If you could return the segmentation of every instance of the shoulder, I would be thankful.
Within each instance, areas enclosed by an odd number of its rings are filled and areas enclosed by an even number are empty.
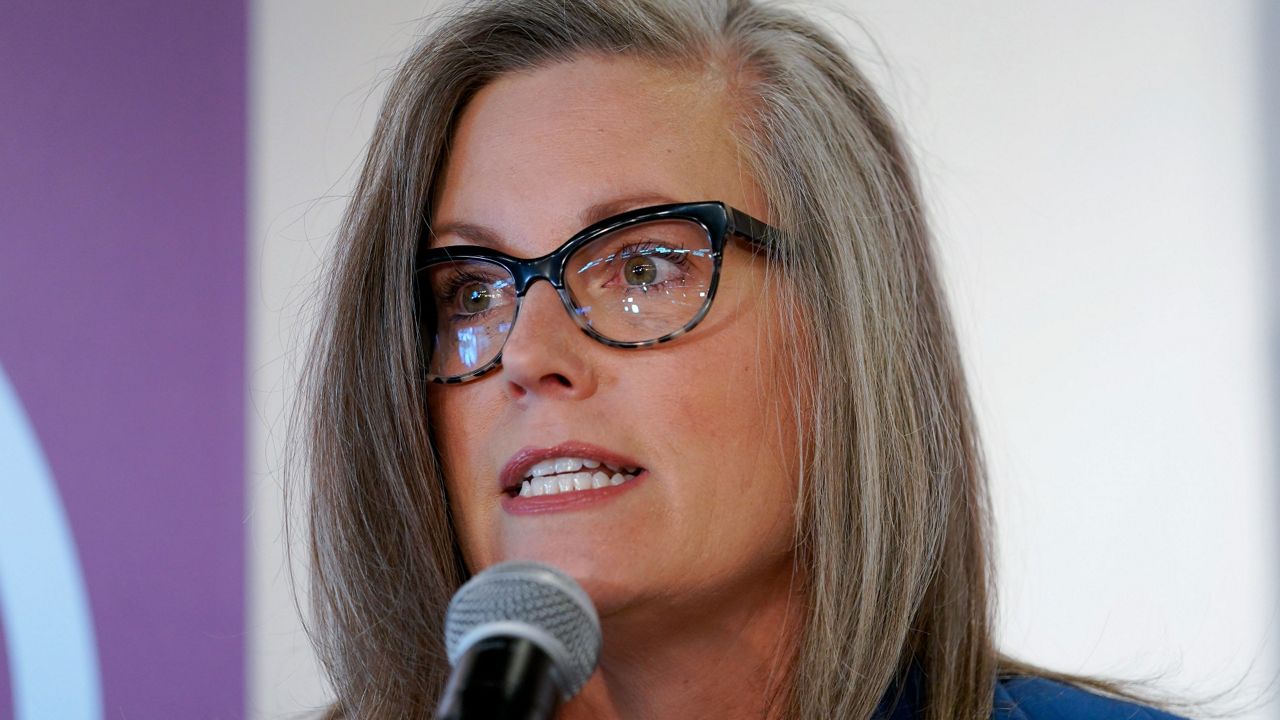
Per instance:
[[[1001,679],[996,684],[993,720],[1125,720],[1182,720],[1176,716],[1131,702],[1109,698],[1060,682],[1038,677],[1021,676]]]

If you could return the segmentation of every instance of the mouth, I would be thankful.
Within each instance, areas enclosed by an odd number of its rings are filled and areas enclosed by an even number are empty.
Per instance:
[[[551,448],[527,448],[517,453],[507,465],[502,476],[502,492],[509,497],[528,497],[583,492],[622,485],[633,480],[646,470],[639,464],[610,452],[581,443],[567,443]]]

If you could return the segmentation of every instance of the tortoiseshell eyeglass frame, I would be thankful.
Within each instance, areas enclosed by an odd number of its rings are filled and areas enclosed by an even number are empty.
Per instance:
[[[553,252],[533,259],[518,258],[488,247],[459,245],[420,250],[416,265],[415,278],[432,265],[463,260],[477,260],[499,265],[511,273],[516,291],[517,304],[510,323],[513,328],[519,313],[519,304],[534,281],[547,280],[558,293],[566,310],[585,334],[610,347],[627,348],[649,347],[673,340],[691,331],[708,313],[718,285],[726,238],[738,235],[759,250],[773,252],[780,232],[761,220],[719,201],[694,202],[656,205],[634,209],[603,219],[579,231]],[[564,272],[569,259],[577,249],[603,235],[632,225],[661,220],[684,220],[697,223],[707,232],[713,263],[713,275],[702,307],[684,326],[654,339],[628,342],[614,340],[600,334],[583,319],[564,283]],[[436,383],[456,384],[479,378],[499,365],[503,354],[500,349],[493,359],[480,368],[457,376],[440,376],[427,372],[427,378]],[[431,300],[424,292],[424,283],[416,282],[416,305],[420,319]],[[429,367],[432,347],[424,347],[423,357]],[[425,232],[418,248],[425,248],[427,236]],[[424,341],[430,336],[422,327]]]

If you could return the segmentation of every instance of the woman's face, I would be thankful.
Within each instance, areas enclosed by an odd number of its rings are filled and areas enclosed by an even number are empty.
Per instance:
[[[726,246],[719,290],[708,315],[694,331],[675,341],[642,350],[603,346],[579,330],[549,283],[537,281],[527,293],[497,369],[469,383],[429,387],[429,412],[466,561],[473,571],[507,559],[539,560],[559,566],[581,581],[605,617],[643,603],[671,606],[747,590],[790,573],[796,466],[795,437],[777,417],[790,417],[789,403],[770,388],[790,364],[759,342],[768,323],[780,323],[765,295],[765,259],[733,239]],[[769,222],[760,191],[743,170],[729,127],[733,119],[722,89],[708,79],[669,72],[630,59],[583,59],[495,79],[472,99],[459,121],[437,197],[432,227],[458,223],[486,226],[506,253],[527,258],[549,253],[583,227],[585,211],[608,202],[607,214],[664,202],[719,200]],[[529,463],[547,454],[638,467],[634,478],[619,485],[559,494],[554,502],[520,503],[502,490],[504,471],[528,477]],[[474,244],[452,233],[440,233],[432,246]]]

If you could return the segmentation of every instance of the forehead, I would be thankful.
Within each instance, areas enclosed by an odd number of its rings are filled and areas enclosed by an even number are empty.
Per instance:
[[[531,254],[549,249],[580,228],[589,208],[609,204],[617,211],[660,202],[717,199],[748,210],[756,209],[754,185],[741,169],[723,85],[713,76],[657,67],[631,58],[582,58],[499,77],[479,91],[462,113],[450,145],[448,161],[440,179],[432,224],[469,223],[487,227],[504,240],[509,251]],[[460,238],[441,236],[433,244],[460,244]]]

